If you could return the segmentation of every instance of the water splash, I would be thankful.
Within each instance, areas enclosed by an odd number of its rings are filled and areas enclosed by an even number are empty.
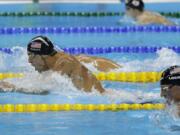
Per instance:
[[[120,63],[119,64],[123,65],[123,68],[119,69],[119,71],[162,71],[164,69],[170,67],[168,66],[176,65],[180,65],[180,56],[176,53],[170,49],[164,48],[163,48],[157,52],[157,58],[155,59],[151,59],[137,60],[131,61]]]
[[[178,114],[177,116],[178,110],[177,106],[173,105],[169,106],[168,105],[166,109],[165,110],[165,111],[158,112],[153,114],[153,115],[150,116],[150,118],[152,121],[154,123],[159,127],[170,132],[180,132],[180,120]]]
[[[124,25],[128,26],[126,25],[137,25],[137,23],[133,18],[126,15],[124,15],[118,22],[118,24]]]
[[[138,90],[134,91],[128,91],[130,85],[132,84],[127,84],[128,89],[119,89],[117,90],[113,88],[112,89],[108,88],[107,93],[110,93],[104,96],[100,95],[95,89],[92,93],[86,93],[81,90],[78,90],[73,84],[70,78],[66,76],[62,76],[56,73],[48,72],[41,74],[37,73],[33,67],[29,64],[27,58],[28,58],[27,53],[25,49],[17,46],[18,47],[13,47],[15,53],[11,56],[8,56],[8,54],[1,54],[2,56],[0,60],[0,67],[1,71],[4,69],[17,72],[22,72],[26,74],[26,77],[21,79],[7,79],[6,81],[15,85],[21,88],[21,92],[28,93],[40,93],[48,91],[49,93],[57,95],[65,96],[71,99],[75,99],[79,100],[83,99],[83,102],[87,98],[93,100],[96,104],[97,102],[108,103],[118,103],[125,102],[132,103],[151,102],[155,100],[161,100],[158,92]],[[157,58],[153,59],[144,59],[143,61],[137,60],[131,60],[131,59],[127,62],[121,62],[121,57],[117,62],[122,64],[119,65],[123,65],[123,68],[117,69],[120,71],[158,71],[172,65],[178,64],[180,58],[178,54],[168,49],[164,48],[157,52]],[[85,64],[85,66],[89,68],[92,72],[97,72],[97,69],[91,64]],[[133,89],[137,89],[138,88],[130,87]],[[156,89],[159,90],[158,85]]]

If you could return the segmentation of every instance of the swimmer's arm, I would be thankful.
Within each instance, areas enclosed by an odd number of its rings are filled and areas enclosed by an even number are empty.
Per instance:
[[[9,83],[4,81],[0,81],[0,87],[1,91],[3,89],[10,89],[8,90],[12,89],[15,89],[15,85]]]
[[[109,72],[109,71],[117,69],[123,67],[113,61],[109,59],[99,57],[91,56],[82,55],[78,55],[74,57],[76,58],[76,59],[81,62],[86,63],[92,63],[94,66],[95,67],[100,71],[103,72]]]
[[[49,92],[44,90],[38,91],[40,90],[36,90],[39,92],[35,92],[35,90],[33,91],[28,91],[28,89],[24,88],[20,88],[15,86],[14,84],[10,84],[9,82],[1,81],[0,84],[0,92],[18,92],[28,94],[35,94],[39,95],[37,94],[41,95],[45,95],[49,94]]]
[[[76,59],[74,57],[68,56],[70,57],[66,57],[59,59],[59,60],[54,67],[53,70],[56,71],[61,72],[59,73],[64,74],[71,78],[73,83],[78,89],[82,89],[87,92],[91,92],[93,87],[98,91],[101,93],[103,93],[105,91],[98,80],[96,78],[91,72]]]

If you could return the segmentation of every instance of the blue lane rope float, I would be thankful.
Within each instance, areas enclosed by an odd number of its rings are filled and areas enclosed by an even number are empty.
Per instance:
[[[171,32],[175,33],[180,32],[180,26],[154,26],[150,25],[152,26],[130,26],[112,27],[16,27],[0,28],[0,34],[30,34],[28,33],[37,34],[59,34],[84,33],[120,33],[137,32],[154,32],[158,33],[163,32]]]
[[[88,48],[84,47],[76,48],[78,47],[67,48],[63,48],[61,49],[65,51],[64,52],[75,55],[80,54],[92,54],[90,55],[97,54],[114,53],[155,53],[159,50],[163,48],[167,48],[172,50],[176,52],[176,53],[180,53],[180,46],[173,46],[163,47],[147,46],[121,46],[119,47],[90,47]],[[0,48],[0,52],[3,52],[9,54],[13,54],[14,51],[12,49],[8,48]]]
[[[9,54],[13,54],[13,51],[9,48],[0,48],[0,52],[3,52]]]
[[[54,111],[52,112],[59,111],[120,111],[137,110],[161,110],[165,109],[165,104],[160,103],[154,104],[138,104],[134,103],[136,104],[0,104],[0,113],[11,113],[15,112],[22,113],[26,113],[31,112],[29,113],[36,112],[45,112]]]
[[[97,54],[114,53],[155,53],[159,50],[163,48],[166,48],[171,49],[177,53],[180,53],[180,46],[163,47],[155,47],[149,46],[151,47],[145,46],[137,46],[133,47],[127,46],[123,46],[121,47],[102,47],[96,48],[98,47],[82,48],[63,48],[63,49],[66,53],[75,54]]]

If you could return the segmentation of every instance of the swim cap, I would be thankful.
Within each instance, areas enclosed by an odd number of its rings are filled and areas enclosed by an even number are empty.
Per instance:
[[[127,7],[128,7],[139,10],[139,11],[143,11],[144,9],[144,2],[141,0],[126,0],[125,2]]]
[[[47,37],[43,36],[38,36],[36,37],[35,37],[31,40],[29,44],[28,43],[27,51],[31,52],[35,54],[42,55],[53,55],[57,53],[58,52],[54,49],[54,45],[52,43]]]
[[[180,86],[180,66],[179,66],[175,65],[177,66],[172,66],[165,70],[162,74],[160,82],[161,85],[176,85]]]

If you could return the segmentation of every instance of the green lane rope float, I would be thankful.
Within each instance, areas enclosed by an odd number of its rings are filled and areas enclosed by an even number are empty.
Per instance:
[[[160,12],[161,15],[168,17],[180,18],[180,12]]]
[[[1,11],[0,16],[15,16],[19,17],[26,16],[75,16],[90,17],[94,17],[92,16],[96,17],[111,16],[122,16],[123,14],[124,13],[116,12],[55,12],[39,11],[35,12],[37,11],[33,12],[2,12]]]
[[[52,112],[63,111],[120,111],[137,110],[161,110],[165,109],[165,104],[159,103],[157,104],[1,104],[0,107],[0,113],[10,113],[15,112],[19,113],[36,112],[47,112],[54,111]]]
[[[121,16],[125,14],[121,12],[59,12],[43,11],[31,11],[29,12],[0,12],[0,16],[12,16],[16,17],[31,16],[72,16],[89,17],[97,17],[114,16]],[[160,12],[161,15],[169,17],[180,18],[180,12]]]

